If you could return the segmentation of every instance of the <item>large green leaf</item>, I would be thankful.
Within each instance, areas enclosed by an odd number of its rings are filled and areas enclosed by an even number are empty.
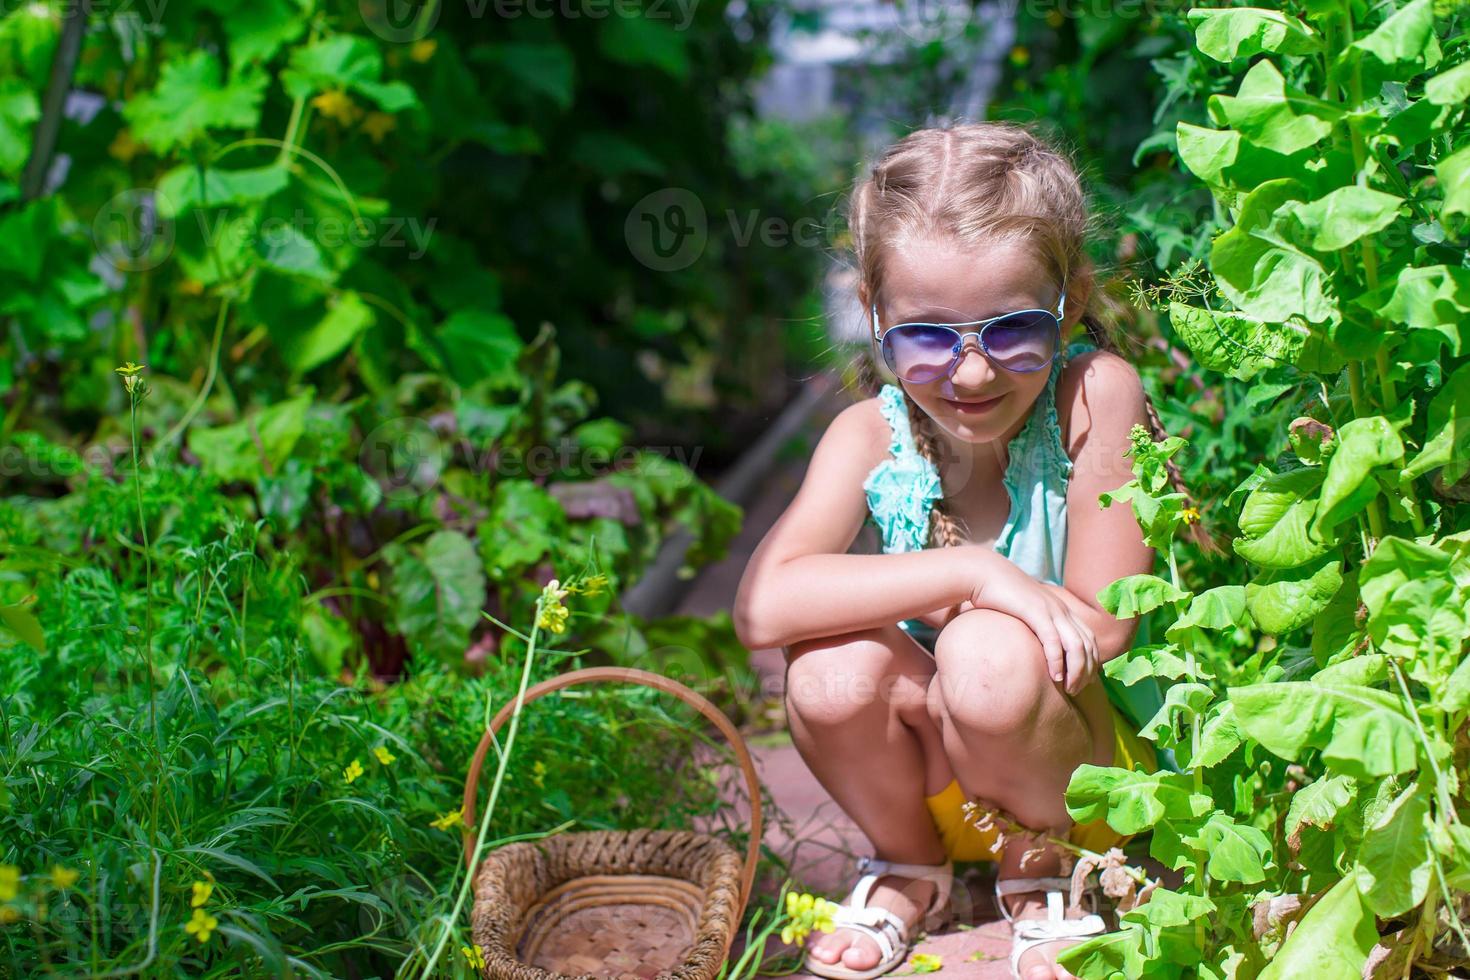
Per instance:
[[[1245,612],[1246,593],[1244,585],[1225,585],[1213,588],[1194,596],[1185,612],[1165,630],[1166,639],[1179,643],[1194,630],[1223,631],[1246,625],[1247,619]]]
[[[32,125],[41,117],[38,99],[27,83],[20,79],[11,77],[0,80],[0,176],[17,176],[29,158],[32,144],[31,135]]]
[[[282,356],[296,374],[307,372],[341,354],[360,333],[372,326],[375,320],[373,309],[355,291],[344,291],[329,298],[325,316],[303,331],[282,341]]]
[[[1470,99],[1470,61],[1466,61],[1427,80],[1424,87],[1425,98],[1432,104],[1446,106],[1455,106]]]
[[[1097,595],[1098,602],[1109,612],[1119,619],[1127,619],[1146,613],[1167,603],[1177,602],[1188,597],[1189,593],[1182,591],[1166,580],[1150,574],[1139,574],[1124,577],[1108,584]]]
[[[1383,538],[1359,570],[1359,592],[1371,616],[1385,614],[1394,592],[1407,582],[1429,578],[1446,578],[1450,577],[1453,557],[1442,549],[1391,535]]]
[[[1126,651],[1104,663],[1103,668],[1104,674],[1127,686],[1151,677],[1177,679],[1188,673],[1188,666],[1177,645],[1168,643],[1142,646]],[[1197,666],[1197,673],[1207,678],[1213,675]]]
[[[1305,682],[1275,682],[1229,688],[1229,698],[1236,707],[1236,724],[1248,735],[1274,754],[1295,762],[1309,749],[1320,749],[1324,760],[1335,770],[1363,779],[1411,770],[1418,765],[1416,733],[1412,722],[1401,710],[1399,699],[1390,693],[1366,687]]]
[[[1445,485],[1455,485],[1470,469],[1470,362],[1461,365],[1448,376],[1441,389],[1430,401],[1426,417],[1426,437],[1422,448],[1401,472],[1404,478],[1413,478],[1442,465]]]
[[[1215,60],[1228,63],[1234,59],[1267,52],[1298,55],[1312,53],[1322,48],[1320,37],[1307,25],[1290,15],[1277,10],[1243,7],[1239,8],[1192,8],[1187,13],[1187,19],[1195,31],[1196,46],[1202,53]]]
[[[1307,624],[1326,607],[1343,583],[1340,555],[1332,555],[1314,566],[1306,566],[1287,570],[1271,569],[1246,584],[1246,607],[1258,627],[1266,633],[1279,635]]]
[[[1214,807],[1208,796],[1194,792],[1192,777],[1185,774],[1165,772],[1149,773],[1083,764],[1074,771],[1066,791],[1065,801],[1069,814],[1080,823],[1103,818],[1114,829],[1123,834],[1138,833],[1150,828],[1166,817],[1186,820],[1201,817]]]
[[[1381,416],[1353,418],[1338,429],[1336,449],[1329,460],[1311,528],[1313,534],[1320,537],[1357,513],[1379,494],[1380,486],[1373,478],[1373,470],[1396,462],[1403,457],[1403,445],[1393,423]]]
[[[484,571],[473,544],[465,535],[453,530],[441,529],[430,536],[419,550],[394,541],[383,549],[383,556],[392,569],[391,594],[396,629],[406,640],[412,654],[428,656],[453,663],[459,662],[468,646],[471,630],[480,620],[486,597]]]
[[[384,112],[395,113],[419,104],[413,89],[401,81],[381,82],[383,62],[379,48],[365,38],[356,35],[338,34],[292,50],[288,69],[282,72],[283,85],[292,97],[303,97],[322,90],[343,89],[355,91],[373,101]]]
[[[162,153],[191,143],[211,129],[252,129],[259,123],[260,107],[269,79],[264,72],[251,70],[222,82],[222,69],[218,58],[207,50],[196,49],[187,55],[164,62],[157,85],[150,91],[135,96],[124,103],[123,114],[131,125],[135,138]]]
[[[1289,839],[1296,840],[1299,836],[1300,829],[1304,824],[1328,830],[1333,827],[1340,813],[1356,796],[1356,783],[1352,778],[1340,774],[1322,777],[1296,791],[1287,810],[1284,827]]]
[[[492,65],[502,70],[519,84],[550,99],[559,108],[565,110],[572,106],[575,92],[575,61],[570,50],[561,44],[536,42],[502,42],[477,46],[471,57],[474,62]]]
[[[221,481],[250,480],[281,469],[303,432],[313,395],[309,392],[266,407],[233,424],[211,428],[193,428],[189,430],[188,444],[190,451],[199,458],[205,471]]]
[[[1315,496],[1311,496],[1324,478],[1320,467],[1308,467],[1283,473],[1271,473],[1247,497],[1238,522],[1242,534],[1231,542],[1234,550],[1248,560],[1267,568],[1294,568],[1324,555],[1335,545],[1335,539],[1317,538],[1309,529],[1317,504]]]
[[[1362,901],[1353,876],[1349,875],[1338,882],[1310,908],[1260,976],[1259,980],[1297,980],[1308,977],[1318,980],[1361,980],[1364,963],[1379,938],[1374,917]]]
[[[1195,833],[1184,835],[1183,840],[1208,855],[1208,872],[1213,879],[1251,884],[1265,880],[1272,853],[1270,838],[1256,827],[1237,823],[1221,812],[1214,812]]]
[[[1303,330],[1298,326],[1269,324],[1237,312],[1205,310],[1172,301],[1169,307],[1170,322],[1201,366],[1245,382],[1268,368],[1294,362],[1304,347],[1307,339]]]
[[[684,33],[676,29],[672,21],[647,15],[610,17],[601,22],[597,35],[601,49],[612,60],[633,66],[653,66],[672,78],[683,79],[689,75],[690,65]]]
[[[1413,331],[1432,331],[1428,337],[1434,342],[1425,346],[1423,353],[1436,358],[1439,344],[1447,342],[1456,356],[1470,347],[1470,282],[1470,269],[1440,265],[1427,267],[1413,267],[1400,271],[1393,280],[1358,298],[1357,302],[1394,323],[1409,327]]]
[[[1441,60],[1441,51],[1434,30],[1434,14],[1431,0],[1413,0],[1389,16],[1371,32],[1350,44],[1333,63],[1330,74],[1334,80],[1345,81],[1355,71],[1365,94],[1376,93],[1384,80],[1407,81],[1424,70],[1434,67]]]
[[[1213,95],[1208,99],[1208,110],[1216,124],[1234,129],[1254,145],[1286,154],[1308,148],[1330,134],[1333,122],[1341,116],[1343,110],[1332,104],[1287,87],[1284,78],[1270,60],[1263,59],[1256,62],[1246,74],[1235,96]]]
[[[1435,173],[1444,196],[1441,213],[1442,221],[1454,215],[1470,215],[1470,146],[1466,146],[1454,153],[1446,156],[1435,163]]]
[[[489,516],[478,527],[479,547],[491,576],[498,580],[512,579],[552,550],[566,533],[567,518],[562,506],[550,493],[529,479],[503,480],[496,488]]]
[[[157,207],[160,217],[171,218],[196,205],[213,207],[262,201],[287,186],[290,176],[288,169],[280,164],[235,170],[214,169],[185,164],[162,175],[157,186]]]
[[[1343,248],[1388,226],[1397,218],[1404,199],[1355,184],[1337,189],[1314,201],[1287,203],[1281,213],[1290,215],[1304,230],[1307,244],[1318,251],[1329,252]]]
[[[1280,229],[1276,212],[1289,202],[1304,199],[1307,189],[1298,181],[1287,178],[1264,182],[1243,199],[1235,225],[1212,242],[1210,265],[1221,291],[1239,310],[1256,319],[1282,324],[1297,317],[1313,322],[1335,322],[1340,319],[1332,279],[1320,262],[1293,244]]]
[[[1405,913],[1421,904],[1427,893],[1432,873],[1432,854],[1429,845],[1429,799],[1417,782],[1409,786],[1365,831],[1355,866],[1357,886],[1365,905],[1379,916],[1387,918]]]

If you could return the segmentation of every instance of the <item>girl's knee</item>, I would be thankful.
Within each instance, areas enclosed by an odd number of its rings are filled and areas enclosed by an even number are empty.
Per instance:
[[[1027,731],[1037,724],[1050,682],[1041,644],[1029,627],[1014,616],[991,609],[968,610],[953,619],[940,634],[936,646],[936,671],[930,682],[927,701],[929,711],[937,725],[947,721],[975,734],[1004,735]]]
[[[840,725],[861,717],[874,715],[879,710],[886,711],[892,698],[891,655],[876,631],[868,630],[802,641],[786,648],[787,667],[785,696],[788,710],[796,714],[809,726]]]

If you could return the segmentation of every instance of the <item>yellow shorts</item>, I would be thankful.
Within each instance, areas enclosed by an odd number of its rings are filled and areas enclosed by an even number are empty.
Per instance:
[[[1000,854],[996,844],[996,831],[983,832],[964,820],[962,806],[967,799],[957,780],[952,780],[948,786],[937,794],[924,798],[950,859],[960,861],[999,860]],[[1132,769],[1135,762],[1141,763],[1149,772],[1157,768],[1157,760],[1152,744],[1138,735],[1133,725],[1110,703],[1114,721],[1115,745],[1114,767]],[[1085,824],[1074,824],[1067,836],[1072,842],[1090,850],[1102,852],[1113,846],[1120,846],[1130,838],[1115,831],[1101,818]]]

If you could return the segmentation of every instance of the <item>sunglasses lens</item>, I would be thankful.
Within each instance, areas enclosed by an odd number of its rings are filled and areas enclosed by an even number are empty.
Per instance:
[[[959,337],[956,331],[942,326],[925,324],[900,324],[884,332],[882,343],[885,360],[895,375],[904,380],[916,383],[926,383],[945,374],[954,356],[953,348]]]
[[[1059,336],[1059,323],[1053,315],[1043,311],[1022,311],[1002,317],[989,325],[984,337],[990,354],[1002,366],[1013,371],[1026,372],[1038,370],[1047,365],[1055,355]]]

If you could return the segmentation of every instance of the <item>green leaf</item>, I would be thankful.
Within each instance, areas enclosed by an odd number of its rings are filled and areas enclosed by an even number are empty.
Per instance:
[[[1457,214],[1462,215],[1470,214],[1470,145],[1437,161],[1435,165],[1436,177],[1444,197],[1441,213],[1442,220]]]
[[[1450,675],[1446,682],[1439,706],[1444,712],[1452,714],[1470,708],[1470,655],[1466,655]]]
[[[1342,879],[1313,904],[1260,975],[1258,980],[1297,980],[1306,976],[1318,980],[1361,980],[1363,967],[1379,936],[1374,918],[1362,901],[1352,875]]]
[[[1074,976],[1116,978],[1141,977],[1151,970],[1157,975],[1159,960],[1145,952],[1145,942],[1149,935],[1143,928],[1125,928],[1099,935],[1062,950],[1057,957],[1057,963]]]
[[[284,341],[282,355],[295,374],[305,373],[341,354],[359,334],[373,325],[376,315],[357,292],[345,291],[328,298],[326,315],[309,329]]]
[[[1246,598],[1245,586],[1225,585],[1210,589],[1193,597],[1186,611],[1165,630],[1165,637],[1171,641],[1178,642],[1193,629],[1214,631],[1231,630],[1246,624],[1245,604]]]
[[[265,265],[285,273],[301,276],[324,283],[330,283],[336,280],[336,272],[327,266],[319,245],[294,225],[282,222],[268,227],[263,225],[257,246],[262,260]]]
[[[1440,265],[1429,267],[1413,267],[1400,271],[1393,280],[1355,301],[1394,323],[1404,325],[1416,331],[1433,331],[1443,336],[1457,357],[1463,350],[1470,350],[1470,335],[1461,331],[1470,311],[1470,269]],[[1427,356],[1434,357],[1441,341],[1437,337]]]
[[[1181,744],[1181,732],[1193,719],[1201,714],[1214,699],[1214,690],[1207,685],[1193,682],[1185,682],[1172,685],[1168,688],[1164,701],[1155,714],[1140,730],[1139,734],[1164,748],[1175,748]]]
[[[1309,467],[1282,473],[1271,473],[1247,497],[1238,521],[1242,535],[1232,540],[1233,549],[1244,558],[1264,567],[1283,569],[1297,567],[1325,555],[1335,545],[1335,539],[1321,539],[1312,534],[1309,526],[1317,505],[1316,497],[1308,497],[1324,479],[1321,468]]]
[[[41,625],[30,610],[30,605],[23,603],[15,604],[0,604],[0,624],[5,626],[38,652],[44,654],[47,650],[45,635]]]
[[[1281,213],[1289,215],[1297,221],[1308,236],[1307,243],[1311,248],[1321,251],[1334,251],[1345,247],[1388,226],[1395,220],[1404,201],[1399,197],[1356,185],[1336,189],[1320,199],[1309,202],[1291,202],[1283,207]]]
[[[12,177],[19,175],[29,158],[32,145],[31,133],[33,124],[40,118],[39,102],[27,83],[17,78],[7,78],[0,82],[0,174]]]
[[[1309,825],[1325,830],[1332,828],[1342,810],[1350,804],[1356,795],[1357,785],[1353,779],[1344,774],[1325,776],[1297,790],[1293,796],[1286,815],[1284,828],[1289,840],[1298,839],[1302,825]]]
[[[1295,362],[1305,345],[1306,338],[1300,329],[1267,323],[1237,312],[1204,310],[1173,301],[1169,307],[1170,322],[1202,367],[1245,382],[1268,368]]]
[[[674,79],[687,79],[690,68],[684,33],[677,31],[671,23],[648,16],[619,16],[608,18],[601,23],[597,32],[600,48],[613,61],[636,67],[653,66]]]
[[[1433,856],[1429,844],[1429,800],[1418,783],[1413,783],[1365,831],[1355,866],[1357,886],[1365,905],[1380,917],[1388,918],[1406,913],[1424,902],[1430,882]]]
[[[1318,564],[1287,570],[1271,569],[1245,585],[1246,605],[1251,617],[1263,632],[1280,635],[1307,624],[1326,607],[1343,583],[1340,556],[1333,555]]]
[[[1411,581],[1427,579],[1446,579],[1451,578],[1452,556],[1441,549],[1389,534],[1383,538],[1359,570],[1359,592],[1370,616],[1386,614],[1393,594],[1402,586]]]
[[[1438,467],[1444,466],[1443,478],[1446,485],[1455,485],[1470,469],[1470,362],[1459,366],[1445,381],[1440,390],[1430,401],[1426,418],[1426,436],[1423,447],[1402,471],[1401,477],[1411,479]]]
[[[1444,106],[1458,105],[1470,99],[1470,60],[1432,77],[1425,84],[1424,90],[1425,98],[1432,104]]]
[[[520,378],[517,360],[524,346],[511,321],[502,314],[476,309],[457,311],[443,323],[433,337],[444,353],[443,367],[457,383],[466,387],[488,380],[493,387],[514,388],[519,386]]]
[[[1313,677],[1313,682],[1338,686],[1350,685],[1370,686],[1383,680],[1387,677],[1388,659],[1381,654],[1362,654],[1330,665],[1317,672]]]
[[[1073,772],[1066,791],[1065,801],[1069,814],[1079,823],[1102,819],[1121,834],[1135,834],[1152,827],[1164,818],[1191,819],[1202,816],[1212,808],[1209,798],[1193,791],[1193,776],[1170,772],[1148,773],[1084,764]]]
[[[383,549],[383,554],[393,571],[390,589],[396,629],[405,638],[413,656],[429,656],[450,663],[460,662],[468,646],[471,631],[478,622],[486,600],[485,575],[473,543],[463,534],[450,530],[440,530],[429,536],[420,551],[394,541]]]
[[[1341,116],[1342,110],[1332,104],[1287,87],[1283,76],[1268,59],[1255,62],[1243,79],[1236,96],[1213,95],[1208,98],[1208,109],[1211,117],[1218,125],[1234,129],[1253,145],[1287,154],[1310,147],[1331,133],[1333,122]]]
[[[1356,70],[1364,93],[1376,93],[1384,80],[1407,81],[1422,71],[1439,63],[1441,52],[1434,30],[1434,16],[1431,0],[1413,0],[1389,16],[1373,31],[1349,45],[1333,63],[1329,76],[1334,81],[1345,82]]]
[[[1119,619],[1127,619],[1146,613],[1167,603],[1180,601],[1188,597],[1189,593],[1182,591],[1166,580],[1150,574],[1128,576],[1114,581],[1099,591],[1096,598],[1103,608]]]
[[[376,104],[384,112],[395,113],[420,104],[412,88],[400,81],[380,82],[383,64],[379,48],[365,38],[355,35],[338,34],[292,50],[288,68],[282,72],[282,80],[288,94],[297,99],[318,91],[340,89],[356,91]]]
[[[1172,643],[1141,646],[1124,652],[1104,663],[1103,670],[1105,675],[1125,685],[1131,685],[1151,677],[1180,678],[1188,673],[1187,663],[1180,654],[1178,646]],[[1213,675],[1197,667],[1197,675],[1208,678]]]
[[[1282,232],[1276,213],[1290,201],[1303,199],[1307,189],[1299,182],[1290,178],[1268,181],[1251,191],[1242,201],[1235,225],[1213,241],[1209,263],[1222,293],[1243,313],[1260,320],[1283,323],[1298,317],[1313,322],[1337,322],[1342,317],[1338,311],[1331,276],[1316,259],[1297,248]]]
[[[478,527],[479,546],[487,568],[494,579],[502,581],[511,580],[548,553],[566,533],[566,516],[561,506],[550,493],[529,479],[503,480],[496,488],[489,515]]]
[[[1218,61],[1227,63],[1239,57],[1245,57],[1266,52],[1296,55],[1313,53],[1321,48],[1321,39],[1311,28],[1294,17],[1276,10],[1245,7],[1241,8],[1192,8],[1187,13],[1188,23],[1194,28],[1196,45],[1203,54]]]
[[[1199,919],[1210,915],[1217,910],[1217,905],[1207,897],[1183,893],[1157,886],[1149,894],[1147,902],[1122,914],[1119,918],[1121,923],[1133,923],[1160,928],[1191,926]]]
[[[559,109],[570,109],[574,101],[575,83],[575,62],[570,50],[561,44],[532,42],[504,42],[476,47],[471,60],[499,67],[519,84],[550,99]]]
[[[122,113],[131,125],[135,138],[161,153],[192,143],[211,129],[253,129],[258,125],[261,104],[269,79],[265,73],[253,70],[222,83],[222,70],[218,58],[204,49],[196,49],[188,55],[166,61],[161,70],[159,82],[151,91],[137,95],[124,103]]]
[[[190,428],[188,438],[189,449],[199,459],[206,473],[221,481],[253,480],[269,472],[279,472],[304,431],[307,414],[312,402],[312,389],[307,393],[266,407],[233,424],[208,429]]]
[[[1363,779],[1409,771],[1418,766],[1417,743],[1413,722],[1402,712],[1397,696],[1368,687],[1322,684],[1315,682],[1276,682],[1229,688],[1229,698],[1236,707],[1236,725],[1274,755],[1297,762],[1309,748],[1321,749],[1324,761],[1335,770]]]
[[[1271,856],[1271,843],[1266,834],[1254,827],[1236,823],[1223,813],[1215,811],[1195,834],[1184,835],[1183,841],[1208,854],[1208,873],[1216,880],[1252,884],[1264,880]]]
[[[1211,708],[1200,733],[1199,749],[1190,761],[1190,765],[1197,768],[1209,768],[1222,762],[1245,740],[1236,723],[1234,705],[1228,701],[1217,701]]]
[[[1329,460],[1311,528],[1314,535],[1323,535],[1360,511],[1380,493],[1380,485],[1372,478],[1373,470],[1395,463],[1403,457],[1404,447],[1393,423],[1381,416],[1353,418],[1338,429],[1337,447]]]
[[[264,200],[287,186],[290,178],[289,171],[279,164],[236,170],[222,170],[201,168],[193,164],[185,164],[161,176],[157,186],[157,211],[162,218],[172,218],[195,205],[216,206],[251,203]]]

